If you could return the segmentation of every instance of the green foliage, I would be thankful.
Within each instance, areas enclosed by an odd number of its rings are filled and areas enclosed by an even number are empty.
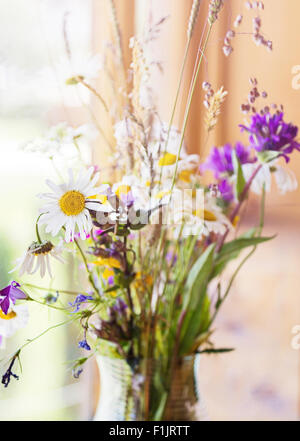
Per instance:
[[[238,200],[240,200],[240,197],[244,189],[246,183],[240,162],[235,151],[233,151],[232,156],[234,171],[234,172],[236,176],[235,187],[235,193]]]
[[[253,246],[257,246],[259,244],[271,240],[276,236],[266,237],[248,237],[245,235],[224,244],[220,252],[216,256],[215,261],[214,270],[212,274],[212,278],[220,274],[225,268],[229,261],[237,258],[243,249]],[[247,234],[255,234],[255,230],[253,229]]]
[[[213,267],[213,259],[215,244],[211,244],[197,260],[194,264],[190,271],[185,284],[183,298],[183,303],[182,308],[186,313],[182,326],[180,337],[180,347],[179,351],[180,355],[189,353],[193,346],[195,338],[200,334],[204,327],[203,325],[208,324],[209,306],[209,301],[206,294],[208,281]]]
[[[209,348],[207,349],[206,349],[198,351],[198,353],[214,354],[219,353],[226,353],[234,351],[234,348]]]
[[[279,157],[281,153],[277,151],[267,150],[256,153],[261,163],[266,163],[270,162],[275,159]]]

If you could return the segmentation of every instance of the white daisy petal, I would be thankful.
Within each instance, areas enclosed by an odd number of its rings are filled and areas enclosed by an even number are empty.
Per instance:
[[[49,274],[52,279],[53,276],[52,275],[50,261],[48,253],[46,256],[45,255],[47,269]]]
[[[277,186],[281,194],[284,194],[289,191],[293,191],[297,189],[298,185],[298,183],[295,175],[293,171],[287,168],[284,168],[280,166],[276,165],[276,169],[274,173]]]
[[[10,312],[14,312],[16,314],[11,319],[7,320],[0,319],[0,335],[7,337],[11,337],[18,330],[26,326],[28,322],[29,314],[27,305],[22,304],[16,305],[11,304],[10,307],[11,308]]]
[[[81,238],[85,240],[92,227],[92,222],[88,210],[92,210],[97,211],[101,210],[100,203],[95,200],[88,199],[89,196],[96,195],[99,190],[104,191],[108,189],[108,185],[95,187],[99,177],[99,173],[93,174],[95,170],[93,166],[87,170],[83,170],[79,172],[77,179],[74,178],[72,170],[69,170],[69,178],[67,184],[57,185],[48,179],[47,185],[53,190],[53,194],[46,193],[39,196],[47,200],[47,202],[40,211],[43,215],[38,222],[41,224],[46,224],[45,231],[53,236],[57,235],[64,225],[66,229],[65,234],[65,240],[68,242],[75,239],[75,230],[77,227]],[[43,273],[43,268],[40,269]]]
[[[49,256],[50,255],[58,260],[62,263],[65,263],[64,259],[60,256],[63,251],[62,240],[58,246],[54,246],[51,242],[47,241],[41,243],[35,242],[32,243],[24,255],[19,259],[17,259],[17,266],[15,269],[19,269],[19,275],[26,273],[33,274],[40,270],[41,277],[44,277],[47,271],[52,278],[52,275],[50,263]]]
[[[46,264],[45,259],[41,256],[39,256],[40,260],[40,276],[43,278],[45,276],[46,270]]]
[[[35,266],[34,270],[31,271],[30,274],[35,274],[33,273],[37,272],[40,267],[41,261],[41,256],[37,256],[36,262],[36,266]]]
[[[46,182],[47,185],[52,189],[55,194],[59,195],[59,196],[63,194],[61,187],[52,182],[51,180],[47,179]]]

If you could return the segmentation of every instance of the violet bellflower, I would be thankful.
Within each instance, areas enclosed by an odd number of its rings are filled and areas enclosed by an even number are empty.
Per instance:
[[[14,281],[13,280],[10,284],[1,290],[0,291],[0,308],[3,312],[6,316],[7,315],[10,305],[11,301],[14,305],[17,302],[15,301],[21,299],[25,299],[28,297],[27,296],[23,291],[19,289],[20,285],[20,284]]]
[[[296,140],[298,132],[298,127],[290,123],[286,123],[283,119],[283,112],[272,115],[269,113],[262,115],[258,113],[252,116],[250,125],[240,125],[242,131],[247,131],[249,134],[249,140],[252,146],[257,152],[268,151],[276,151],[280,153],[280,155],[284,157],[287,163],[289,160],[289,155],[295,150],[300,151],[300,145]]]
[[[212,171],[215,177],[218,181],[218,188],[224,201],[230,203],[234,198],[234,192],[232,184],[230,182],[230,177],[234,174],[233,155],[234,150],[241,165],[256,162],[256,158],[251,153],[251,148],[244,146],[242,143],[238,142],[233,146],[228,143],[221,147],[214,147],[207,159],[201,168],[201,171],[209,170]]]
[[[78,347],[89,351],[90,349],[91,351],[91,348],[87,342],[86,338],[82,339],[84,340],[79,341],[78,346]]]
[[[213,172],[215,177],[219,179],[220,178],[225,175],[232,175],[234,171],[232,154],[234,150],[241,164],[252,163],[256,161],[256,158],[253,158],[251,154],[251,150],[249,147],[245,147],[242,143],[238,142],[233,146],[229,143],[219,148],[215,147],[212,149],[210,154],[207,159],[201,167],[201,171],[209,170]]]
[[[70,312],[72,313],[75,313],[79,311],[81,304],[87,301],[88,300],[93,300],[93,296],[89,295],[86,295],[80,294],[74,299],[76,300],[72,303],[73,302],[69,302],[69,305],[72,307],[74,307],[74,310]]]
[[[219,181],[218,186],[218,190],[219,190],[224,201],[229,202],[233,201],[234,197],[234,192],[233,187],[229,182],[227,179],[223,179]]]

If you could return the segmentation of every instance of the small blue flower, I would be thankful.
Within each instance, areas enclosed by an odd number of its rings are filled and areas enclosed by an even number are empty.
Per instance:
[[[87,350],[91,350],[91,348],[87,342],[88,341],[84,338],[83,340],[79,341],[78,346],[80,348],[86,349]]]
[[[81,304],[87,301],[88,300],[93,300],[93,297],[89,295],[87,295],[79,294],[76,298],[74,302],[69,302],[69,304],[70,306],[76,308],[70,313],[75,313],[79,311]]]
[[[78,379],[83,371],[83,370],[84,369],[80,368],[75,369],[75,367],[72,371],[73,377],[76,379]]]

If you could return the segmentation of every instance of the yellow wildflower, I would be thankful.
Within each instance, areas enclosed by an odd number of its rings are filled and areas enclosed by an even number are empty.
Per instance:
[[[108,257],[106,258],[102,257],[98,257],[96,261],[92,262],[96,265],[101,266],[108,266],[106,267],[121,269],[121,265],[120,261],[113,257]]]

